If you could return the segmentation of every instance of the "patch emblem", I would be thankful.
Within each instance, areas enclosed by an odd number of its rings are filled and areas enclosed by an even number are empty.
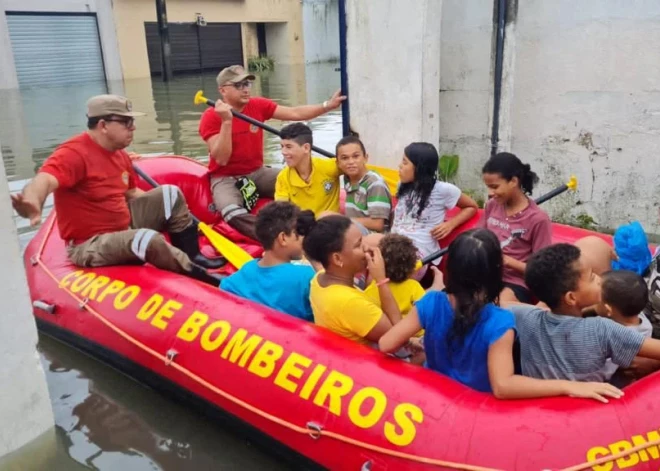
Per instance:
[[[325,191],[326,194],[328,194],[332,191],[333,187],[333,183],[331,180],[327,180],[323,182],[323,187]]]
[[[257,125],[252,124],[250,126],[250,132],[255,133],[260,129],[256,126]]]
[[[123,171],[121,176],[123,183],[127,186],[128,186],[129,180],[129,174],[127,171]]]

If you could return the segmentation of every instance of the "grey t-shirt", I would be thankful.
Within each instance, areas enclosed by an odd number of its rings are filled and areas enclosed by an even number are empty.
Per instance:
[[[508,307],[515,314],[517,334],[520,340],[522,373],[526,376],[543,379],[561,379],[583,381],[605,381],[603,369],[608,358],[621,367],[628,367],[640,349],[645,337],[634,329],[629,329],[608,319],[598,317],[580,318],[554,314],[530,305],[517,305]]]

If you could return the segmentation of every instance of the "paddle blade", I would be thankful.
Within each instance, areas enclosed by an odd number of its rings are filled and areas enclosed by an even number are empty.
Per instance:
[[[206,236],[213,247],[235,267],[239,269],[246,263],[252,260],[252,256],[240,247],[225,237],[215,231],[209,226],[201,221],[198,226],[200,231]]]
[[[567,186],[569,190],[575,191],[577,189],[578,183],[577,177],[575,175],[571,175],[571,176],[568,183],[565,185]]]
[[[200,90],[195,94],[194,99],[194,104],[196,105],[205,104],[207,103],[207,99],[203,96],[203,90]]]

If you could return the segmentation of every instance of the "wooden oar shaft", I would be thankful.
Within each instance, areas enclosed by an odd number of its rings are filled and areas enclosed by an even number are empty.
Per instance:
[[[269,132],[278,136],[282,136],[281,135],[280,131],[275,128],[255,119],[233,109],[232,110],[232,114],[236,117],[240,119],[263,129]],[[326,157],[332,158],[336,157],[332,153],[318,147],[312,145],[311,149],[315,152]],[[208,106],[215,107],[215,102],[209,99],[205,99],[205,102]]]

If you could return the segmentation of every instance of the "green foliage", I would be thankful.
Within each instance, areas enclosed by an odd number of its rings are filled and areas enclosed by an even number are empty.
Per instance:
[[[274,70],[275,62],[273,58],[264,55],[264,56],[254,57],[248,58],[248,70],[251,72],[259,72],[270,71]]]
[[[574,216],[566,217],[561,217],[557,218],[557,222],[568,225],[592,231],[600,231],[604,228],[598,228],[599,224],[588,214],[583,212]]]
[[[445,155],[441,156],[439,160],[438,171],[438,175],[440,180],[447,182],[452,182],[457,173],[459,166],[459,156],[454,154],[452,155]]]
[[[483,190],[465,189],[467,190],[463,190],[463,193],[471,197],[477,204],[479,208],[483,209],[485,206],[486,199]]]

